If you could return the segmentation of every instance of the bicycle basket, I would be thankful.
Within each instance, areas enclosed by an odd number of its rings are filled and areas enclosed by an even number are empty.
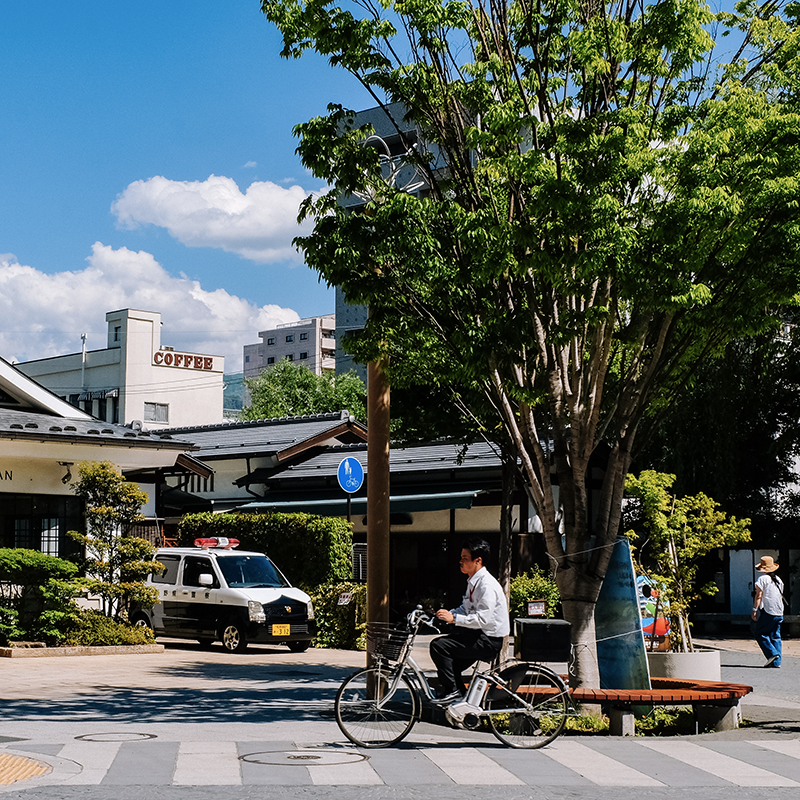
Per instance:
[[[393,625],[385,623],[374,622],[367,624],[367,652],[374,657],[396,662],[401,661],[405,656],[407,647],[413,635],[412,631],[400,629]]]

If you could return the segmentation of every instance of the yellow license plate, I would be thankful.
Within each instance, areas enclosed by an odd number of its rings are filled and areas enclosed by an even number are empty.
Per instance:
[[[286,624],[272,624],[272,636],[290,636],[290,625]]]

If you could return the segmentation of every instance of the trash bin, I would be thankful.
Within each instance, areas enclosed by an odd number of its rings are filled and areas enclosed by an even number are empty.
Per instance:
[[[514,622],[514,654],[517,659],[532,662],[569,662],[571,654],[571,626],[568,621],[556,619],[524,618],[516,618]]]

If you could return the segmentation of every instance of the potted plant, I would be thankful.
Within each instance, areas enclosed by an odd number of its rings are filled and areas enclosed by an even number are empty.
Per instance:
[[[714,582],[701,583],[698,579],[698,560],[715,548],[736,546],[750,540],[750,519],[738,520],[719,510],[719,504],[703,493],[692,496],[678,497],[670,491],[676,476],[645,469],[638,477],[628,474],[625,487],[627,496],[626,519],[644,530],[643,536],[630,529],[626,534],[635,547],[634,560],[637,571],[647,576],[659,588],[662,613],[670,619],[670,649],[664,652],[648,652],[651,676],[719,680],[719,651],[702,651],[694,646],[688,614],[693,603],[701,597],[714,595],[719,589]]]

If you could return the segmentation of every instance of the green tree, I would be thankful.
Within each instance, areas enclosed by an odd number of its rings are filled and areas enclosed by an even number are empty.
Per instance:
[[[85,501],[86,533],[70,530],[69,535],[85,547],[86,556],[83,564],[86,574],[84,582],[89,592],[101,597],[103,613],[118,621],[125,618],[132,603],[151,607],[158,599],[158,589],[144,585],[144,581],[151,572],[161,566],[153,558],[156,548],[144,539],[126,535],[126,528],[144,519],[140,512],[141,507],[147,502],[148,496],[136,483],[128,482],[109,461],[79,463],[79,480],[72,485],[75,495]]]
[[[800,137],[797,5],[741,2],[734,12],[714,15],[702,0],[596,2],[504,0],[383,0],[382,4],[321,0],[263,0],[262,9],[283,35],[283,56],[295,59],[311,48],[356,78],[395,125],[400,150],[428,186],[414,196],[386,183],[388,160],[367,144],[371,129],[357,126],[354,113],[338,105],[298,128],[302,161],[331,190],[306,202],[301,214],[315,221],[314,233],[299,240],[308,264],[351,301],[370,304],[370,321],[351,347],[358,360],[387,359],[395,385],[417,365],[444,385],[478,385],[513,451],[537,511],[578,655],[573,682],[599,686],[593,613],[620,522],[625,479],[640,421],[653,401],[667,406],[699,362],[721,352],[729,339],[762,332],[777,324],[776,306],[796,303],[798,284]],[[712,40],[714,26],[737,37],[742,48],[729,55]],[[602,486],[592,497],[590,483],[599,452],[604,454]],[[343,194],[366,199],[361,207],[340,207]],[[412,142],[405,121],[417,126],[420,141]]]
[[[681,495],[703,492],[718,499],[731,514],[751,518],[753,537],[762,545],[779,543],[781,530],[791,535],[799,522],[796,464],[800,449],[800,333],[795,326],[787,323],[778,337],[771,332],[754,338],[735,340],[728,345],[722,358],[708,360],[673,405],[646,422],[655,429],[642,451],[634,458],[634,469],[645,468],[676,474],[674,491]]]
[[[626,491],[633,502],[625,514],[628,519],[644,528],[646,535],[636,554],[639,571],[654,579],[663,588],[671,623],[670,637],[672,650],[685,652],[693,650],[688,615],[692,603],[703,595],[714,595],[719,589],[713,582],[697,586],[698,559],[717,548],[737,546],[750,540],[750,519],[729,518],[719,508],[719,503],[702,493],[680,498],[668,491],[676,480],[674,475],[645,470],[638,478],[630,474],[626,477]],[[643,536],[630,529],[626,535],[634,542],[640,541]]]
[[[365,399],[366,389],[363,382],[354,371],[338,375],[329,372],[318,376],[306,366],[283,359],[254,378],[244,379],[251,398],[251,403],[242,409],[241,418],[245,420],[263,419],[331,412],[347,409],[357,420],[366,421]]]

